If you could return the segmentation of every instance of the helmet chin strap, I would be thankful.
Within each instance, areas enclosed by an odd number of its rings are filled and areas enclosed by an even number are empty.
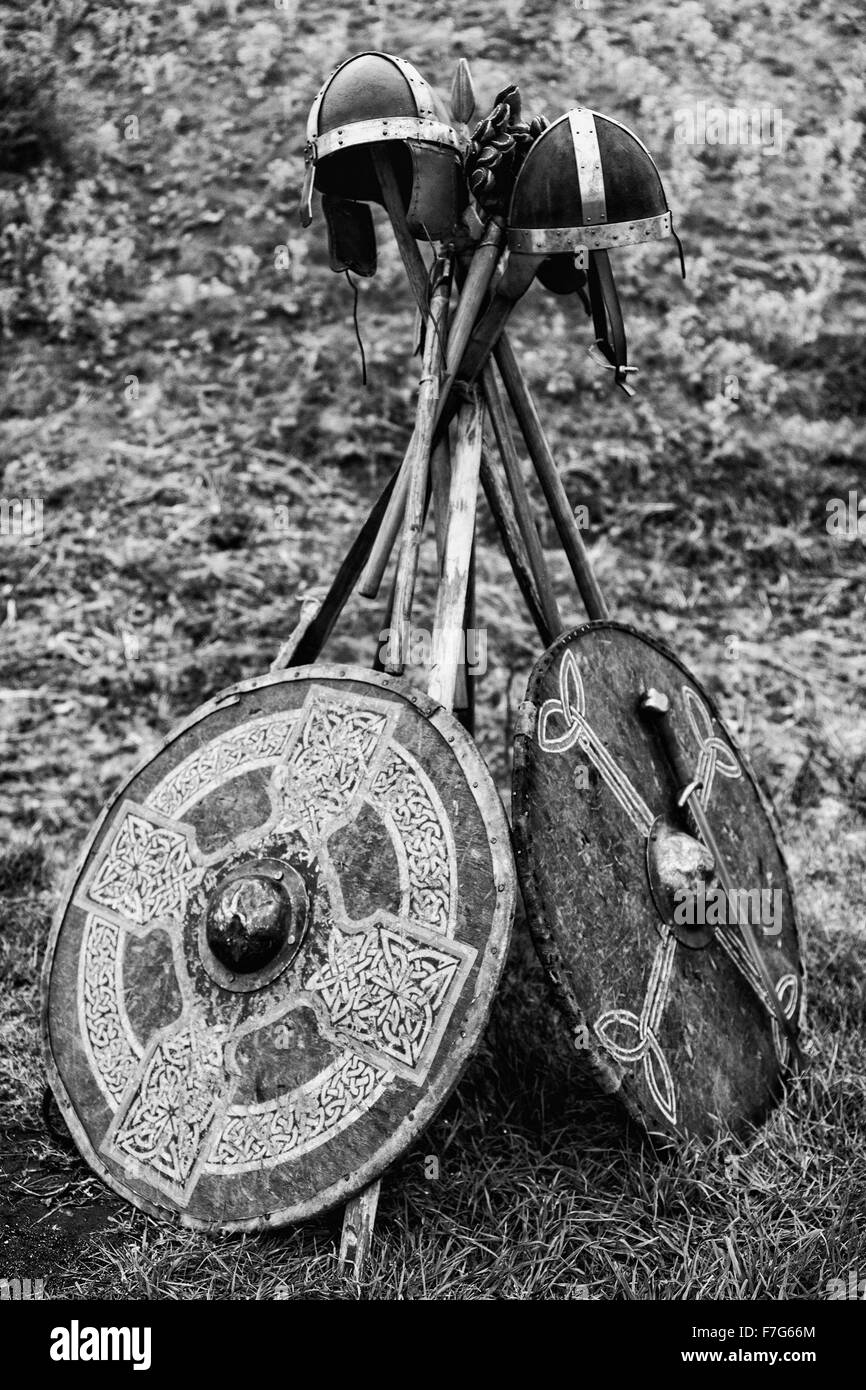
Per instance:
[[[622,313],[607,250],[590,250],[588,260],[588,284],[595,342],[590,354],[604,366],[613,369],[615,382],[631,397],[635,394],[628,381],[628,376],[639,369],[628,365],[627,341]]]

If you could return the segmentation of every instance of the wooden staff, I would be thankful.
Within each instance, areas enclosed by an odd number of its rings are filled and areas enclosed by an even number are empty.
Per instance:
[[[412,605],[417,577],[419,552],[427,499],[435,415],[438,402],[441,376],[442,340],[446,325],[451,286],[451,267],[449,258],[438,264],[427,326],[415,428],[411,449],[403,465],[409,477],[399,559],[397,568],[388,670],[401,675],[405,664]]]
[[[373,145],[370,149],[371,160],[379,181],[385,207],[389,216],[399,251],[417,304],[423,319],[427,314],[428,271],[415,239],[409,228],[397,178],[390,155],[380,147]]]
[[[494,354],[507,392],[560,537],[561,542],[588,614],[591,620],[608,620],[610,615],[593,571],[581,533],[572,510],[525,379],[507,338],[503,335],[495,346]]]
[[[482,452],[481,469],[481,482],[506,555],[529,612],[545,648],[551,644],[560,631],[548,625],[542,607],[533,571],[523,542],[506,479],[496,455],[485,446]]]
[[[281,667],[305,665],[316,661],[357,581],[380,527],[397,479],[396,471],[385,485],[348,553],[342,563],[317,611],[295,640],[295,633],[289,640],[291,646],[287,656],[284,647],[277,659]]]
[[[379,181],[384,203],[411,289],[423,321],[428,318],[428,271],[416,241],[408,227],[403,201],[392,162],[387,153],[374,146],[371,150],[371,158]],[[403,519],[409,483],[409,461],[415,449],[414,434],[397,476],[395,487],[359,581],[359,593],[371,599],[377,595]]]
[[[431,496],[433,508],[437,582],[441,576],[441,572],[445,533],[447,526],[448,508],[451,480],[450,441],[447,430],[434,449],[431,461]],[[466,710],[469,706],[471,694],[468,689],[466,668],[463,664],[458,671],[455,693],[455,710]]]
[[[469,632],[476,633],[477,612],[476,605],[476,540],[474,535],[470,552],[466,599],[464,608],[463,629],[465,636],[463,651],[464,659],[458,668],[455,684],[454,711],[469,734],[474,737],[475,727],[475,698],[476,676],[470,667],[469,658]]]
[[[513,501],[518,524],[535,580],[546,625],[551,632],[557,635],[564,629],[543,552],[508,421],[504,396],[492,363],[488,362],[481,375],[485,399]]]
[[[477,495],[482,451],[483,405],[475,392],[458,413],[447,524],[444,542],[442,566],[434,622],[434,654],[428,689],[429,695],[450,710],[453,706],[457,670],[460,663],[461,643],[475,525]]]
[[[503,218],[493,217],[486,225],[481,237],[474,250],[460,290],[459,302],[449,334],[446,355],[445,380],[442,387],[442,404],[440,414],[446,403],[456,379],[480,309],[499,261],[505,233]]]
[[[373,670],[381,673],[386,670],[386,659],[390,649],[390,644],[393,628],[394,591],[395,585],[393,579],[392,581],[382,617],[382,625],[380,632],[384,630],[388,635],[388,641],[385,647],[385,653],[383,657],[382,646],[377,645],[372,666]]]
[[[489,284],[498,263],[504,228],[496,218],[488,225],[473,258],[448,337],[446,360],[446,380],[439,393],[433,440],[440,438],[447,418],[451,418],[456,408],[456,399],[449,395]],[[414,295],[423,316],[427,316],[428,272],[418,246],[407,225],[403,202],[391,162],[386,154],[374,149],[371,154],[379,179],[384,203],[393,227],[398,248]],[[416,450],[413,436],[383,521],[360,579],[359,592],[366,597],[376,597],[400,528],[405,509],[411,466],[410,460]]]

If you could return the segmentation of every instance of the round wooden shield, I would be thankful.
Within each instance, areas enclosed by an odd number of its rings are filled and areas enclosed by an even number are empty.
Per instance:
[[[575,1045],[586,1050],[592,1069],[606,1090],[619,1092],[631,1113],[653,1132],[707,1135],[759,1121],[778,1095],[789,1047],[748,949],[740,922],[750,924],[785,1014],[798,1027],[805,1004],[795,908],[788,874],[767,804],[745,759],[726,730],[710,697],[680,662],[659,643],[619,623],[590,623],[559,638],[533,669],[516,739],[514,779],[514,832],[517,864],[535,940],[574,1032]],[[722,892],[713,859],[678,800],[676,780],[661,741],[641,708],[642,695],[653,688],[671,701],[668,719],[728,869],[730,892]]]
[[[141,1208],[202,1229],[241,1230],[294,1221],[330,1207],[370,1182],[414,1140],[447,1098],[479,1039],[506,954],[515,897],[514,871],[505,813],[480,754],[454,717],[405,683],[358,668],[323,665],[282,672],[233,687],[193,714],[121,788],[90,837],[54,926],[46,959],[43,1021],[49,1076],[81,1153],[110,1186]]]

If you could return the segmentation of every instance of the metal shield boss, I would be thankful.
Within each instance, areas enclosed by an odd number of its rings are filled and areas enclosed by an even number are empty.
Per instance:
[[[714,703],[686,668],[658,642],[618,623],[590,623],[563,636],[541,658],[532,672],[515,748],[514,831],[518,870],[536,942],[579,1047],[605,1090],[619,1092],[629,1111],[651,1131],[705,1136],[760,1121],[778,1096],[789,1048],[739,924],[748,921],[786,1018],[799,1026],[805,998],[792,890],[769,810],[746,760],[721,722]],[[697,834],[660,740],[641,710],[642,696],[651,689],[668,697],[670,726],[736,891],[723,893],[713,857]]]
[[[499,798],[477,750],[455,718],[405,683],[358,668],[323,665],[281,672],[231,688],[192,715],[122,787],[90,837],[54,926],[45,969],[44,1034],[51,1083],[81,1153],[105,1181],[140,1208],[204,1229],[249,1229],[301,1219],[343,1200],[375,1178],[422,1131],[452,1090],[483,1029],[507,949],[515,892],[508,827]]]

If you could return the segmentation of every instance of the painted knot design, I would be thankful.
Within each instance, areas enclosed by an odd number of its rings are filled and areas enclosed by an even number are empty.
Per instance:
[[[89,886],[88,893],[93,903],[110,910],[138,927],[160,918],[182,914],[186,894],[200,873],[191,856],[188,837],[184,831],[163,826],[130,811],[123,819],[113,843]]]
[[[328,942],[327,959],[306,982],[306,990],[319,994],[327,1010],[331,1026],[352,1042],[363,1043],[383,1057],[413,1070],[418,1067],[442,1011],[447,1009],[448,1000],[463,971],[464,953],[457,943],[433,943],[409,939],[404,926],[400,932],[380,925],[364,931],[348,933],[334,928]]]

